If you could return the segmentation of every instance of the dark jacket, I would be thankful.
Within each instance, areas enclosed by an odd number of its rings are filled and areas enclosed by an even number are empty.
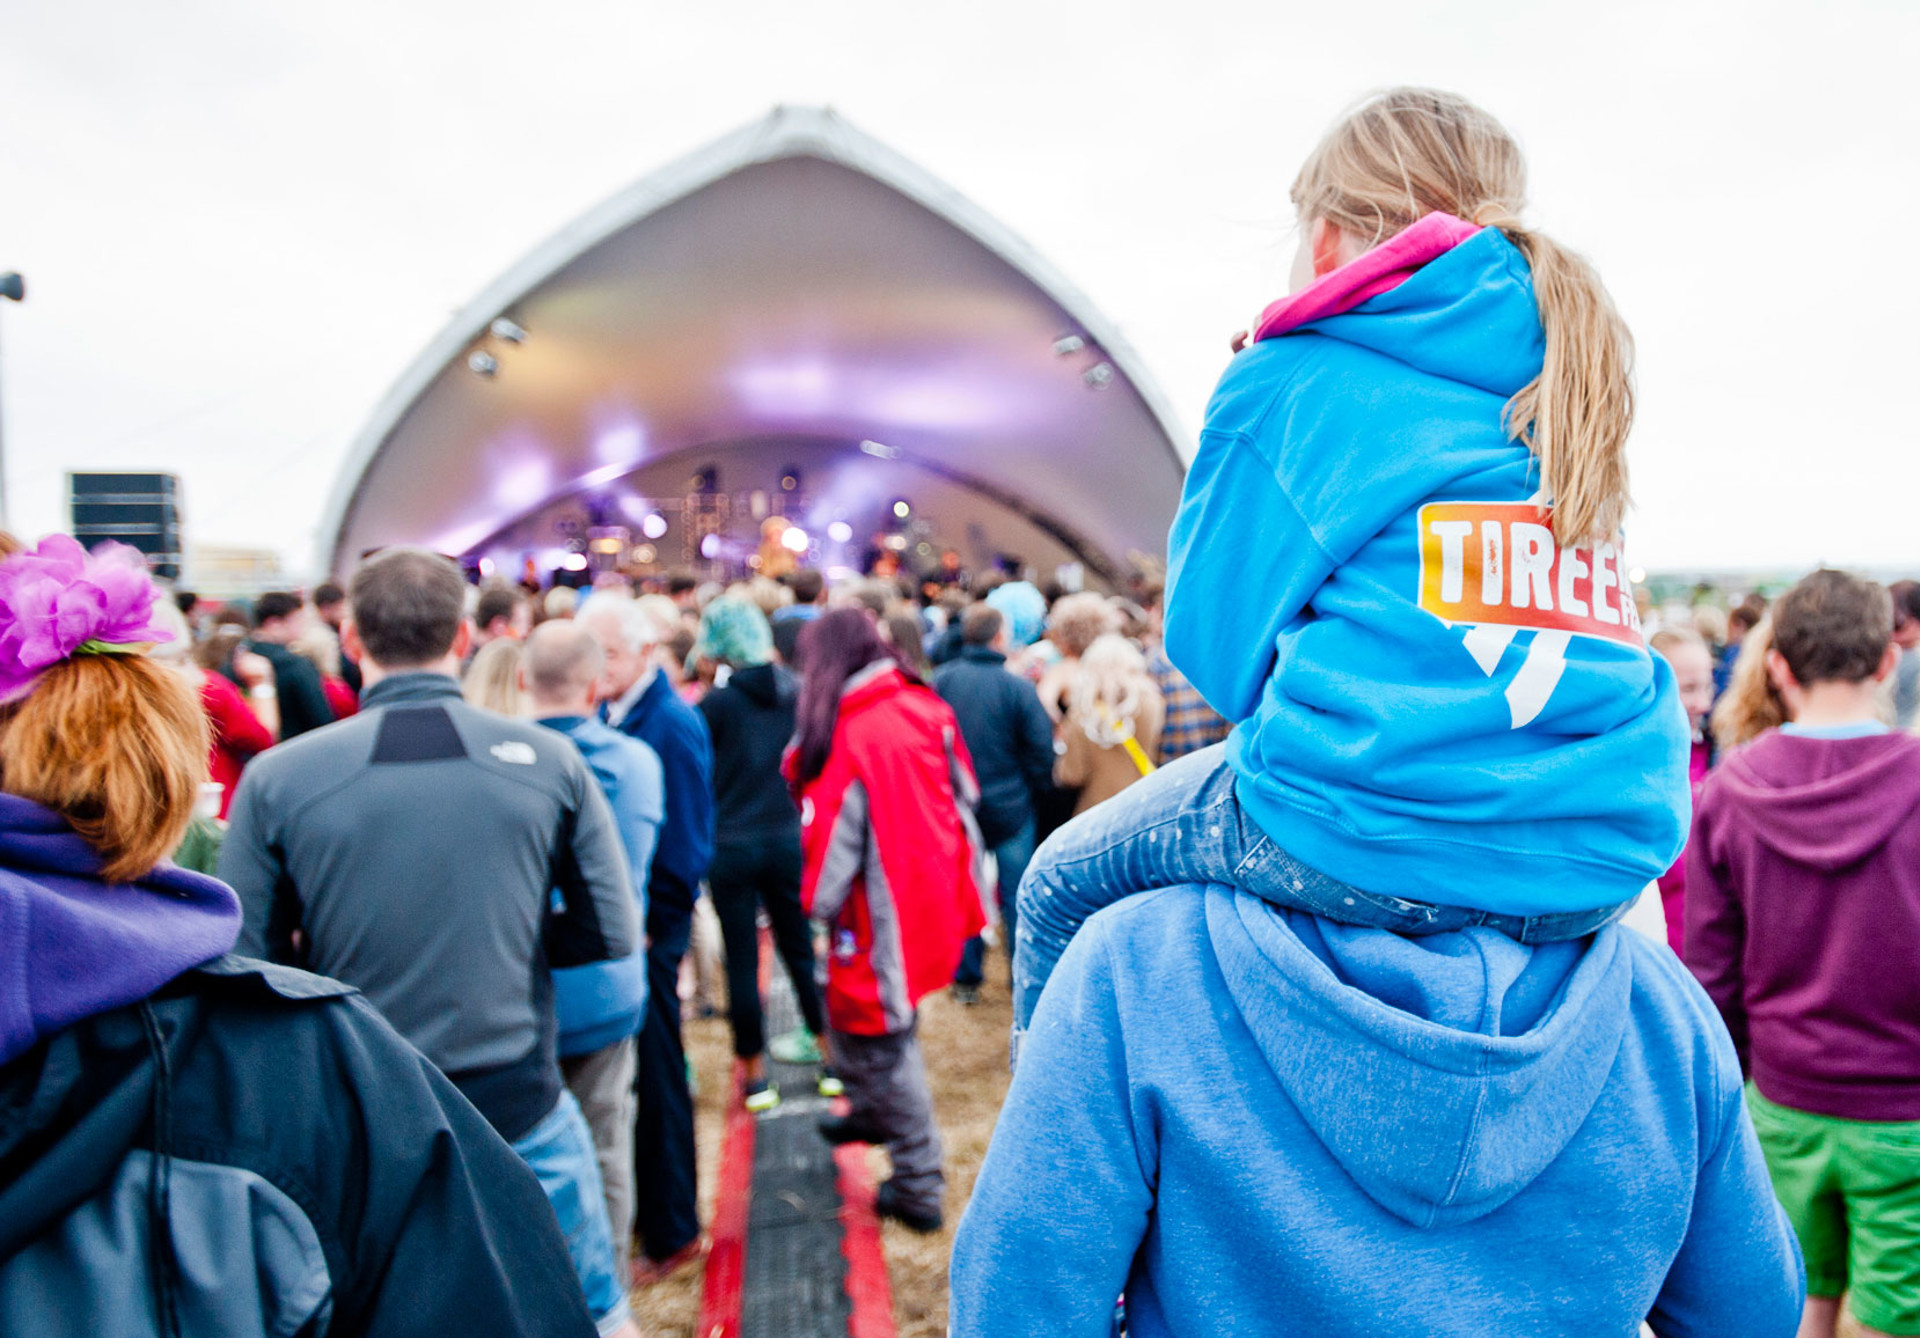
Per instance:
[[[436,1333],[591,1335],[594,1329],[551,1211],[532,1173],[446,1080],[346,985],[224,954],[240,929],[235,895],[218,881],[165,865],[131,885],[100,882],[98,857],[56,813],[0,794],[0,976],[11,983],[0,1003],[0,1333],[52,1338],[86,1335],[329,1333],[378,1336]]]
[[[219,864],[220,876],[238,892],[246,916],[240,951],[318,970],[360,988],[398,1030],[435,1062],[510,1141],[519,1138],[551,1112],[561,1093],[550,969],[628,956],[642,941],[625,856],[607,801],[576,747],[556,732],[471,707],[450,676],[414,672],[383,679],[367,690],[361,714],[261,755],[243,774]],[[562,909],[548,909],[557,890]]]
[[[781,770],[782,757],[795,732],[799,683],[793,674],[775,665],[768,664],[737,670],[724,686],[708,693],[698,705],[712,739],[717,845],[730,846],[777,842],[799,845],[800,815]]]
[[[1774,730],[1730,754],[1702,785],[1686,855],[1685,951],[1687,963],[1719,1008],[1742,1060],[1763,1097],[1794,1109],[1853,1121],[1920,1121],[1920,820],[1920,739],[1898,732],[1851,738],[1804,737]]]
[[[1034,795],[1050,786],[1055,756],[1052,724],[1032,683],[1007,671],[1002,653],[973,645],[934,673],[931,685],[953,709],[972,759],[982,796],[978,814],[983,839],[991,846],[1011,838],[1034,816]]]
[[[661,759],[665,780],[665,820],[661,829],[649,881],[648,932],[658,939],[672,922],[690,915],[712,856],[714,838],[713,755],[708,730],[699,712],[680,699],[664,673],[659,673],[615,728],[650,745]]]
[[[255,641],[249,643],[249,648],[267,660],[273,669],[282,740],[288,740],[333,722],[335,718],[326,696],[320,672],[311,662],[284,646],[276,643]]]

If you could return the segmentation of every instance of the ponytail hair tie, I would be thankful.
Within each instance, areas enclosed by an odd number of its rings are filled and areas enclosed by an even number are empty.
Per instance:
[[[1480,205],[1473,211],[1470,221],[1482,227],[1493,228],[1509,235],[1528,231],[1516,214],[1500,201],[1490,201]]]
[[[26,696],[45,672],[77,655],[139,655],[158,643],[173,640],[173,632],[153,620],[152,611],[158,594],[139,551],[122,544],[104,543],[91,555],[69,535],[50,535],[37,546],[0,561],[0,705]]]

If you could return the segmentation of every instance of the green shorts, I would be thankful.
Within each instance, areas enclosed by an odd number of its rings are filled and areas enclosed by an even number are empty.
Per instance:
[[[1835,1297],[1847,1293],[1850,1308],[1861,1324],[1893,1334],[1920,1334],[1920,1122],[1869,1122],[1841,1119],[1799,1111],[1767,1101],[1749,1082],[1747,1101],[1776,1192],[1799,1238],[1805,1262],[1810,1296]]]

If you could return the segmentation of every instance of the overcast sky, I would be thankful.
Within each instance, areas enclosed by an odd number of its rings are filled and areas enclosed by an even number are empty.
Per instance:
[[[634,179],[783,103],[829,104],[1023,234],[1125,331],[1191,431],[1225,360],[1225,336],[1282,289],[1292,245],[1286,185],[1321,130],[1359,93],[1398,82],[1462,90],[1507,122],[1530,154],[1533,222],[1595,260],[1638,338],[1641,410],[1631,449],[1638,512],[1628,539],[1634,563],[1657,568],[1850,563],[1920,567],[1913,514],[1920,491],[1915,267],[1907,234],[1920,207],[1920,4],[1443,3],[1285,4],[810,3],[622,4],[335,0],[311,6],[226,0],[0,0],[0,267],[28,275],[29,302],[0,308],[0,397],[12,522],[28,535],[62,526],[67,469],[155,469],[182,475],[192,540],[275,547],[303,568],[344,447],[381,393],[451,314],[541,239]]]

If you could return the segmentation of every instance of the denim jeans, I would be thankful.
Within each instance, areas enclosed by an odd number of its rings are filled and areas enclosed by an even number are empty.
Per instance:
[[[1186,883],[1233,885],[1278,906],[1304,910],[1339,923],[1375,927],[1415,937],[1486,925],[1528,944],[1566,940],[1587,936],[1624,914],[1631,902],[1594,909],[1524,917],[1416,902],[1364,891],[1338,881],[1292,858],[1253,823],[1236,799],[1234,774],[1223,742],[1180,758],[1062,826],[1039,848],[1018,890],[1018,950],[1014,959],[1014,1041],[1027,1027],[1046,981],[1075,932],[1093,913],[1131,894]]]
[[[534,1172],[555,1213],[588,1304],[600,1334],[610,1334],[631,1318],[624,1279],[617,1275],[607,1209],[592,1136],[573,1094],[564,1091],[553,1111],[511,1147]]]
[[[1016,892],[1035,853],[1036,823],[1030,816],[1016,833],[990,848],[996,863],[996,897],[1002,920],[1002,929],[1010,963],[1015,955],[1017,919],[1017,903]],[[986,943],[976,935],[965,944],[961,961],[953,976],[954,983],[976,985],[983,981]]]

